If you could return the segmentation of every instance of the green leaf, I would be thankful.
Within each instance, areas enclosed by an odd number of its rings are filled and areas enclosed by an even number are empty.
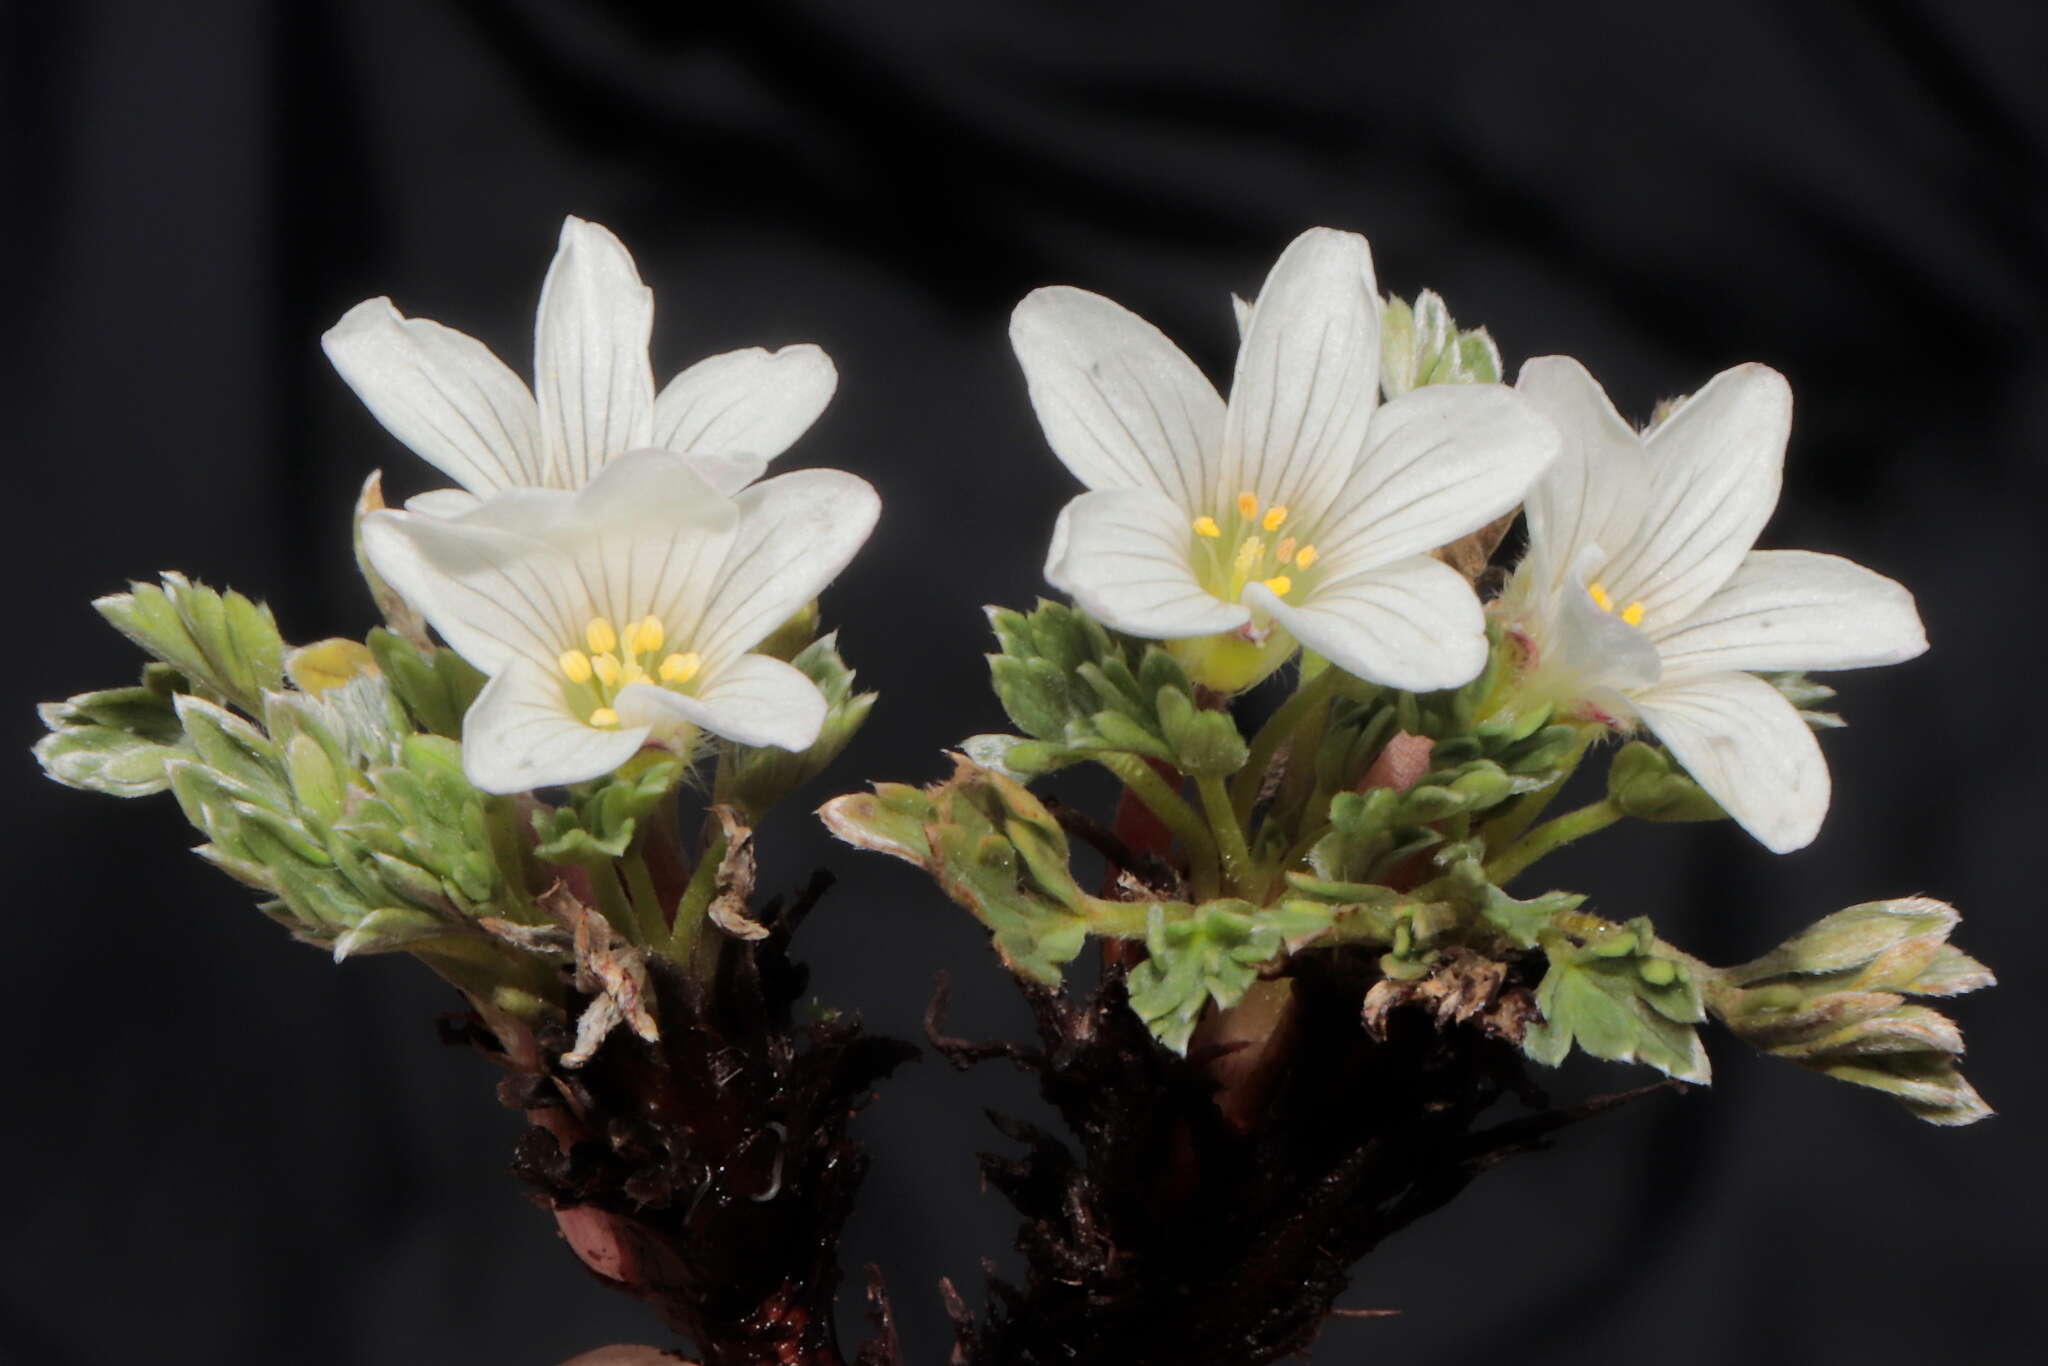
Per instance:
[[[67,786],[122,797],[144,796],[163,791],[170,783],[165,764],[188,753],[183,747],[158,744],[121,729],[98,725],[75,725],[53,731],[34,744],[33,754],[49,778]]]
[[[1210,1002],[1223,1009],[1235,1004],[1258,976],[1259,968],[1283,952],[1290,933],[1312,933],[1317,919],[1315,912],[1263,912],[1245,901],[1225,900],[1203,904],[1191,918],[1169,921],[1161,907],[1153,907],[1148,920],[1147,959],[1132,969],[1128,981],[1130,1005],[1164,1046],[1184,1055],[1193,1031]]]
[[[353,955],[390,952],[408,947],[429,939],[444,937],[449,933],[449,925],[438,917],[415,909],[392,907],[382,907],[371,911],[362,917],[351,927],[335,938],[332,949],[334,961],[338,963]]]
[[[196,691],[222,698],[251,715],[260,714],[263,692],[278,686],[283,676],[284,647],[268,609],[234,592],[223,594],[168,571],[159,585],[134,583],[130,592],[96,599],[94,606],[115,627],[150,654],[181,672]]]
[[[1725,812],[1663,750],[1640,741],[1632,741],[1621,749],[1611,762],[1608,775],[1608,797],[1629,816],[1652,822],[1695,822],[1725,819]]]
[[[450,739],[460,739],[463,718],[485,681],[484,676],[451,650],[443,648],[426,652],[392,631],[380,628],[371,631],[365,641],[392,694],[422,729]]]
[[[1248,759],[1248,747],[1231,715],[1225,710],[1197,708],[1186,690],[1169,685],[1160,687],[1154,695],[1162,734],[1171,754],[1170,762],[1185,774],[1195,777],[1227,777],[1241,770]]]
[[[1646,917],[1619,926],[1582,917],[1569,936],[1554,932],[1543,936],[1549,966],[1535,996],[1542,1019],[1528,1030],[1522,1046],[1535,1061],[1557,1066],[1573,1044],[1592,1056],[1611,1061],[1643,1063],[1680,1080],[1707,1084],[1712,1071],[1693,1026],[1706,1018],[1700,983],[1686,966],[1663,953]]]

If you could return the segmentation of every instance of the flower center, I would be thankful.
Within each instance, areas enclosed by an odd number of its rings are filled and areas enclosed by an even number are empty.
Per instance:
[[[695,651],[662,653],[666,630],[658,618],[651,614],[627,625],[622,633],[608,617],[594,617],[586,624],[582,639],[587,649],[570,648],[559,654],[557,664],[567,683],[570,703],[592,726],[611,727],[620,723],[612,704],[619,690],[634,683],[655,683],[682,692],[701,670],[701,658]]]
[[[1587,592],[1594,604],[1604,613],[1617,615],[1613,599],[1601,583],[1595,582],[1587,586]],[[1641,600],[1631,602],[1619,611],[1618,616],[1627,625],[1639,627],[1644,617],[1644,606]]]
[[[1253,492],[1240,493],[1222,519],[1208,513],[1195,518],[1191,525],[1196,537],[1198,576],[1207,588],[1226,601],[1237,601],[1246,585],[1258,581],[1278,597],[1286,597],[1295,585],[1295,575],[1309,571],[1319,557],[1315,546],[1300,543],[1294,535],[1281,535],[1291,510],[1280,504],[1263,507]]]

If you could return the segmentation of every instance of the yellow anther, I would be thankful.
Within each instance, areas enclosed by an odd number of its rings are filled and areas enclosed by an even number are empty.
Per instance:
[[[615,656],[608,654],[600,654],[591,661],[593,670],[600,682],[608,688],[617,686],[621,672],[620,663]]]
[[[1620,620],[1631,626],[1639,626],[1644,616],[1644,604],[1639,601],[1633,601],[1620,614]]]
[[[1285,575],[1279,575],[1264,580],[1263,585],[1276,596],[1283,597],[1291,590],[1292,584],[1291,578]]]
[[[1236,500],[1236,507],[1239,514],[1242,518],[1249,520],[1257,517],[1259,513],[1259,500],[1252,492],[1246,491],[1239,494]]]
[[[1297,569],[1305,571],[1313,565],[1318,558],[1318,552],[1312,544],[1301,548],[1295,555],[1293,559]]]
[[[589,722],[592,726],[601,727],[613,727],[619,723],[619,717],[614,709],[607,707],[596,708],[590,715]]]
[[[582,651],[571,649],[561,653],[557,660],[561,670],[571,683],[580,684],[587,682],[592,675],[592,665],[590,659]]]
[[[1270,532],[1277,530],[1286,520],[1290,512],[1284,505],[1275,505],[1267,511],[1261,523],[1264,529]]]
[[[1613,609],[1613,603],[1612,599],[1602,584],[1596,582],[1588,586],[1587,592],[1594,603],[1601,611],[1611,613]]]
[[[629,627],[626,636],[628,652],[634,655],[650,654],[659,650],[664,642],[665,634],[663,625],[657,617],[649,615]]]
[[[624,664],[621,674],[620,681],[622,686],[646,681],[649,676],[645,668],[638,662],[637,658],[628,658]]]
[[[587,623],[584,634],[589,651],[594,655],[602,655],[610,653],[618,643],[617,632],[608,618],[596,617]]]
[[[1207,538],[1215,538],[1221,536],[1220,527],[1213,517],[1208,515],[1204,515],[1194,519],[1192,526],[1197,535]]]
[[[1297,543],[1296,538],[1290,536],[1282,539],[1278,544],[1275,551],[1276,560],[1283,564],[1293,557]]]
[[[658,672],[661,683],[675,685],[687,683],[700,671],[701,657],[695,652],[671,654],[661,661]]]
[[[1265,546],[1261,537],[1253,536],[1244,541],[1239,547],[1234,560],[1234,570],[1241,575],[1248,575],[1264,554]]]

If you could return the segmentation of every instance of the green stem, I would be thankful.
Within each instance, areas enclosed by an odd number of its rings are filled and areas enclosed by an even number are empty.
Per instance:
[[[621,862],[640,932],[640,942],[651,947],[663,943],[671,931],[642,849],[642,841],[637,841]]]
[[[1334,688],[1340,672],[1333,667],[1327,667],[1300,684],[1292,695],[1276,709],[1251,742],[1247,761],[1231,784],[1230,797],[1239,825],[1247,821],[1275,756],[1313,710],[1325,702]]]
[[[1143,939],[1148,932],[1152,909],[1158,908],[1168,922],[1188,919],[1194,915],[1195,907],[1189,903],[1178,901],[1148,901],[1124,902],[1085,896],[1083,913],[1088,923],[1088,933],[1100,938]]]
[[[1577,769],[1600,732],[1600,727],[1588,726],[1582,729],[1578,740],[1553,781],[1514,800],[1503,813],[1482,825],[1479,835],[1488,849],[1504,847],[1517,838],[1532,824],[1561,792],[1565,784]]]
[[[1196,778],[1195,782],[1220,859],[1225,882],[1231,890],[1248,897],[1257,897],[1262,893],[1244,833],[1232,804],[1229,790],[1223,778],[1211,776]]]
[[[666,942],[665,955],[676,962],[687,964],[691,959],[701,932],[709,904],[716,892],[718,868],[724,857],[726,842],[722,834],[705,844],[684,893],[677,906],[673,924]]]
[[[1525,869],[1555,850],[1604,828],[1623,818],[1624,813],[1619,806],[1605,798],[1545,822],[1505,850],[1486,865],[1486,876],[1497,885],[1503,885]]]
[[[1097,753],[1090,756],[1119,779],[1125,787],[1154,813],[1188,852],[1195,887],[1204,900],[1214,894],[1218,863],[1217,848],[1203,819],[1142,759],[1126,753]]]
[[[639,933],[638,918],[620,883],[615,863],[592,863],[587,865],[590,881],[601,912],[617,933],[636,945],[649,943]]]

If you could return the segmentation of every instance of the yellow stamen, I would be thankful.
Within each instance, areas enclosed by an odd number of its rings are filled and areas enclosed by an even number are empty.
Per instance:
[[[1312,545],[1302,547],[1293,558],[1297,569],[1305,571],[1313,565],[1318,558],[1318,550]]]
[[[1276,559],[1283,564],[1293,557],[1297,543],[1296,538],[1289,536],[1280,541],[1275,551]]]
[[[657,617],[649,615],[629,627],[626,638],[628,651],[634,655],[650,654],[659,650],[664,642],[665,634],[663,625]]]
[[[1236,507],[1239,514],[1242,518],[1249,520],[1257,517],[1259,512],[1259,500],[1251,491],[1239,493],[1236,500]]]
[[[1283,597],[1291,590],[1292,582],[1288,576],[1280,575],[1263,580],[1264,586],[1276,596]]]
[[[571,683],[580,684],[588,681],[592,675],[592,665],[590,659],[582,651],[572,649],[563,652],[558,658],[558,663],[563,673]]]
[[[1266,512],[1261,524],[1266,531],[1275,531],[1285,522],[1289,514],[1289,510],[1284,505],[1275,505]]]
[[[1631,626],[1639,626],[1644,616],[1644,604],[1639,601],[1633,601],[1620,614],[1621,620]]]
[[[1215,538],[1221,536],[1220,527],[1213,517],[1208,515],[1203,515],[1193,520],[1192,527],[1197,534],[1206,538]]]
[[[1262,538],[1254,536],[1244,541],[1239,547],[1234,560],[1234,570],[1240,575],[1248,575],[1263,555],[1265,547]]]
[[[701,666],[700,656],[695,652],[682,653],[672,653],[662,660],[658,671],[661,682],[672,685],[688,683],[698,673]]]
[[[627,685],[646,681],[649,676],[645,668],[639,663],[637,658],[630,658],[625,662],[621,675],[621,685]]]
[[[1599,610],[1610,613],[1614,610],[1612,599],[1602,584],[1596,582],[1588,586],[1587,590],[1591,599]]]
[[[618,643],[617,633],[612,623],[605,617],[595,617],[586,626],[584,636],[589,649],[593,655],[604,655],[612,651]]]
[[[619,722],[619,717],[614,709],[607,707],[596,708],[590,715],[589,722],[592,726],[601,727],[615,727]]]
[[[592,669],[602,684],[608,688],[615,687],[618,683],[621,671],[620,664],[616,657],[608,654],[601,654],[592,659]]]

